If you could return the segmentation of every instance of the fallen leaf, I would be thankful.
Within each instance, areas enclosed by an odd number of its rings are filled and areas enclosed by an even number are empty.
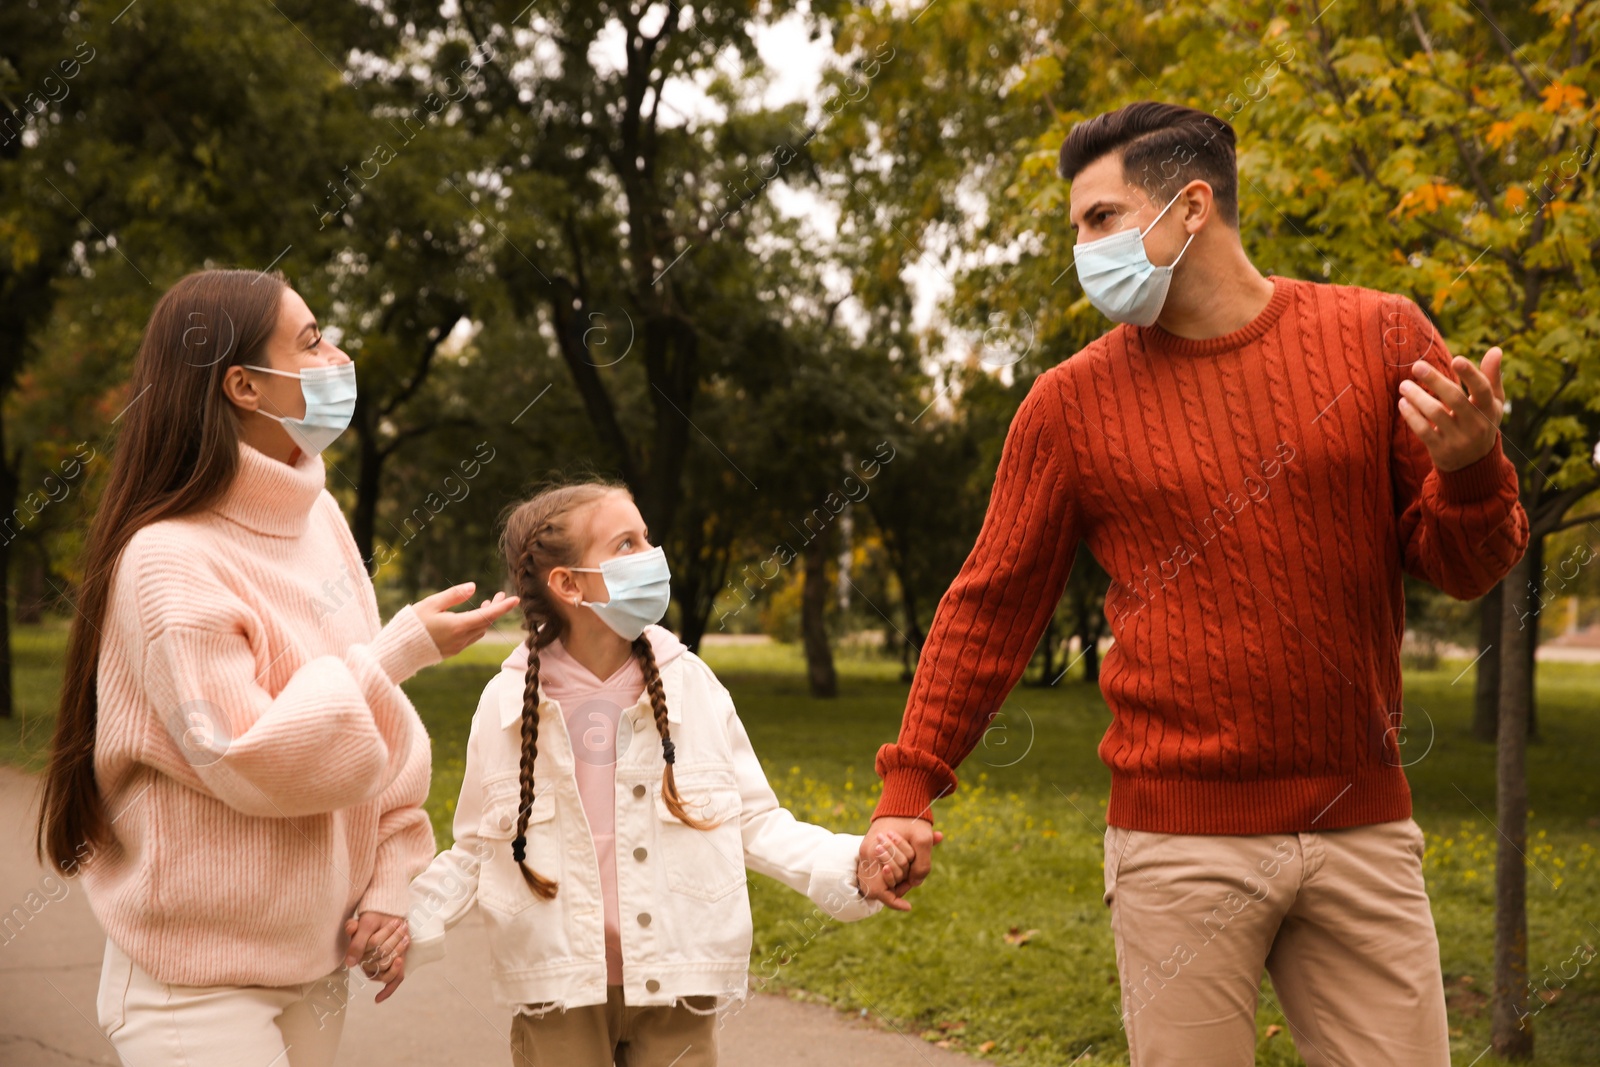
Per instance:
[[[1276,1024],[1272,1024],[1267,1027],[1265,1032],[1265,1036],[1270,1039],[1282,1032],[1282,1027]]]
[[[1018,927],[1012,926],[1004,936],[1005,943],[1020,946],[1025,944],[1041,931],[1034,929],[1023,931]]]
[[[997,1043],[993,1040],[988,1040],[979,1045],[977,1050],[981,1053],[986,1054],[994,1049]]]

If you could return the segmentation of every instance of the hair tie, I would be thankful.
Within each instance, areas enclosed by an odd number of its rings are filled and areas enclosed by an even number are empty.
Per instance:
[[[665,737],[662,743],[664,760],[669,766],[675,763],[675,748],[674,743],[670,737]]]
[[[512,850],[514,861],[520,864],[524,862],[525,858],[525,853],[526,839],[524,835],[518,835],[513,839],[512,846]]]

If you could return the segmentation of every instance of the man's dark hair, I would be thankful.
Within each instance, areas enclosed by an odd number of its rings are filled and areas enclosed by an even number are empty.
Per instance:
[[[1166,203],[1187,183],[1198,178],[1210,183],[1219,213],[1231,227],[1238,227],[1238,186],[1234,131],[1230,124],[1205,112],[1185,106],[1143,100],[1075,124],[1060,149],[1059,175],[1070,182],[1091,163],[1113,152],[1120,152],[1124,179]]]

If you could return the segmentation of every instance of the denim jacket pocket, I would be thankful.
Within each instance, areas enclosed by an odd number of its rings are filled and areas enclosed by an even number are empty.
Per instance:
[[[520,801],[520,782],[516,777],[485,784],[485,802],[478,833],[492,851],[481,866],[477,899],[484,906],[502,915],[516,915],[539,900],[524,878],[512,852]],[[526,827],[525,863],[541,876],[560,882],[562,847],[560,828],[556,817],[556,797],[553,789],[546,787],[535,794]]]
[[[688,826],[672,813],[660,791],[656,795],[660,847],[671,891],[706,902],[717,902],[745,885],[746,879],[740,816],[743,801],[731,774],[710,776],[686,776],[678,789],[688,815],[707,825],[706,830]]]

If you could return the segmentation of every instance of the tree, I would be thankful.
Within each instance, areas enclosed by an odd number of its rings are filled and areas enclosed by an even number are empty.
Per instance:
[[[478,136],[499,147],[466,192],[506,242],[495,264],[523,317],[540,322],[562,356],[609,464],[633,490],[649,527],[659,539],[674,535],[702,383],[716,368],[717,311],[736,304],[738,272],[750,262],[736,231],[715,224],[723,173],[731,164],[715,152],[718,126],[663,117],[663,88],[669,78],[710,75],[720,56],[748,64],[756,61],[748,12],[741,8],[647,7],[630,3],[539,3],[522,25],[511,22],[524,4],[469,1],[460,6],[460,24],[475,42],[505,56],[485,82],[489,108],[472,121]],[[591,64],[590,53],[611,32],[621,37],[621,62]],[[712,89],[719,103],[735,111],[735,89],[725,83]]]
[[[143,321],[165,282],[207,262],[265,268],[315,262],[318,244],[310,215],[283,214],[284,199],[310,192],[336,171],[323,132],[341,118],[340,73],[327,69],[281,10],[230,0],[208,5],[55,1],[5,7],[0,22],[0,233],[0,468],[0,508],[16,528],[35,485],[22,477],[37,474],[42,487],[63,441],[28,436],[66,431],[109,446],[117,414],[138,398],[119,396],[119,385]],[[27,381],[64,389],[60,398],[30,394],[28,412],[18,411],[15,391],[48,338],[51,360],[77,364],[89,377],[50,373]],[[381,45],[377,13],[340,9],[310,31],[326,41],[347,28],[354,44]],[[11,709],[9,615],[0,611],[0,716]],[[9,605],[13,534],[0,539],[0,599]],[[53,421],[35,416],[34,406],[60,417]],[[68,321],[58,312],[66,305],[79,313]],[[71,351],[55,341],[74,339]]]

